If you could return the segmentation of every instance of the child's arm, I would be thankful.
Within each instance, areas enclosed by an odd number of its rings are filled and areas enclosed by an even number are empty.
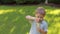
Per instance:
[[[26,19],[30,20],[29,21],[31,25],[31,21],[32,23],[35,19],[36,18],[29,15],[28,16],[27,14]]]
[[[39,29],[37,30],[43,34],[47,34],[47,32],[45,32],[45,31],[38,28]]]
[[[26,19],[30,20],[34,20],[36,18],[29,15],[28,16],[27,14]]]

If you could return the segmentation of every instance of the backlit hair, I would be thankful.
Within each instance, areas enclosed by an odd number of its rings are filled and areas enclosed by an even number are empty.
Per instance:
[[[44,13],[46,13],[44,8],[43,7],[39,7],[36,9],[36,13],[38,13],[44,15],[46,14]]]

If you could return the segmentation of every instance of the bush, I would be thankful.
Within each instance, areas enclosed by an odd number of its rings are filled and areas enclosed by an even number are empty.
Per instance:
[[[40,3],[42,1],[40,0],[13,0],[17,3],[15,4],[27,3],[27,4],[34,3]]]
[[[30,4],[34,3],[32,4],[40,3],[44,3],[46,1],[44,0],[0,0],[0,3],[6,4],[7,3],[14,3],[15,1],[15,4],[24,4],[25,3],[29,4],[32,3]],[[48,0],[49,3],[60,3],[60,0]]]
[[[1,0],[0,2],[6,4],[7,3],[11,3],[16,2],[16,4],[20,4],[23,3],[21,4],[26,3],[40,3],[45,0]]]
[[[48,0],[50,4],[51,3],[60,3],[60,0]]]
[[[27,1],[25,0],[13,0],[17,3],[15,4],[25,3]]]
[[[11,3],[15,1],[12,0],[0,0],[0,2],[6,4],[7,3]]]

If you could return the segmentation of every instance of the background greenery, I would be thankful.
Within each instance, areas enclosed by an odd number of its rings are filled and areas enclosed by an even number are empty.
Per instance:
[[[0,34],[28,34],[28,33],[30,29],[30,22],[29,24],[28,20],[25,19],[25,16],[28,15],[34,16],[35,9],[41,5],[36,5],[28,6],[24,5],[26,6],[6,6],[2,5],[4,6],[0,6]],[[60,34],[60,8],[53,7],[49,6],[44,6],[46,5],[42,6],[43,7],[46,9],[46,13],[45,20],[47,21],[48,25],[48,34]]]
[[[44,1],[46,0],[0,0],[0,4],[26,4],[27,3],[28,4],[33,3],[34,4],[43,2],[42,3],[46,2]],[[60,3],[60,0],[48,0],[49,3]]]

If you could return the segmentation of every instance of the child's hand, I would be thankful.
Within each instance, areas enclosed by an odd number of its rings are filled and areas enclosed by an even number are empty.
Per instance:
[[[37,26],[37,31],[39,32],[43,31],[38,27]]]
[[[37,29],[37,31],[43,34],[47,34],[47,32],[45,32],[42,28],[41,30],[38,26]]]
[[[28,15],[27,14],[26,19],[30,19],[31,17],[32,16]]]

